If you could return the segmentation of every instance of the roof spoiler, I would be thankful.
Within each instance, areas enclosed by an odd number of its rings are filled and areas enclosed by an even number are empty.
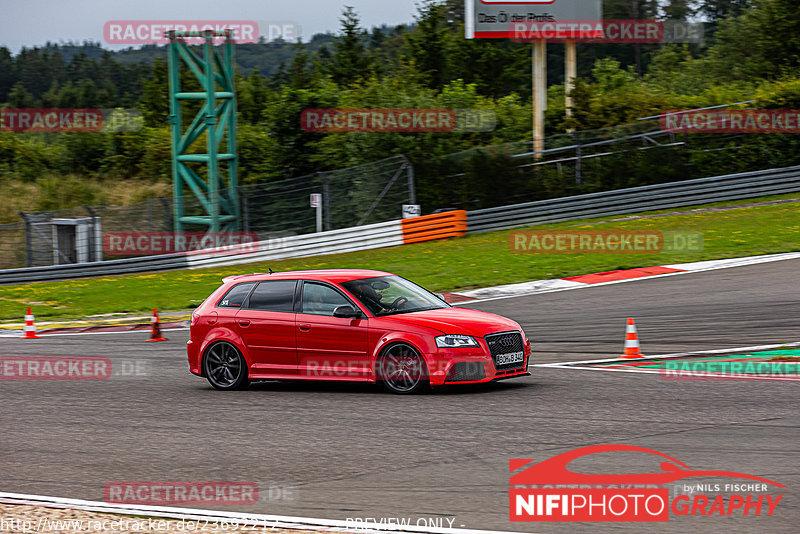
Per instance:
[[[274,271],[269,267],[269,273],[253,273],[242,275],[233,275],[225,277],[221,280],[224,282],[231,280],[235,280],[248,277],[255,276],[260,276],[268,274],[274,274]]]

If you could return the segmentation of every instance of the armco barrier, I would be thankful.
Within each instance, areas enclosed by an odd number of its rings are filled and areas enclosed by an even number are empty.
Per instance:
[[[87,263],[12,269],[0,271],[0,284],[12,284],[71,279],[76,278],[134,273],[150,271],[183,269],[188,267],[187,255],[181,254],[166,255],[143,257]]]
[[[289,237],[257,243],[258,251],[241,255],[197,254],[188,259],[188,268],[199,268],[220,265],[229,265],[332,254],[358,251],[402,245],[403,239],[400,221],[388,222],[311,234]]]
[[[519,227],[589,218],[602,217],[724,201],[737,200],[769,195],[775,195],[800,191],[800,167],[785,168],[668,183],[540,201],[472,211],[468,212],[468,233],[495,231]]]
[[[462,210],[456,210],[443,213],[401,220],[403,239],[404,244],[414,243],[462,236],[466,235],[467,227],[467,212]]]
[[[402,245],[403,240],[400,220],[313,234],[274,239],[247,245],[248,249],[256,248],[255,252],[240,252],[200,251],[182,254],[161,255],[109,261],[0,271],[0,284],[25,283],[39,281],[72,279],[76,278],[151,271],[219,266],[348,252]]]

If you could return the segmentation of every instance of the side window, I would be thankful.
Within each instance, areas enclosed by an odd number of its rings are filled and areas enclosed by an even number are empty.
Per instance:
[[[335,309],[340,306],[352,306],[351,302],[346,299],[341,293],[325,285],[308,282],[305,282],[303,288],[303,313],[308,314],[332,316]]]
[[[282,280],[276,281],[259,282],[250,297],[248,305],[248,309],[277,312],[293,312],[293,304],[295,291],[297,282],[294,280]]]
[[[254,285],[254,282],[247,282],[238,284],[232,287],[220,300],[217,305],[217,307],[228,308],[237,308],[241,307],[245,299]]]

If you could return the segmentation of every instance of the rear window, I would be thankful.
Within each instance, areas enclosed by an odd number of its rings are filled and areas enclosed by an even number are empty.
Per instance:
[[[296,286],[296,281],[292,280],[283,280],[279,281],[274,281],[260,282],[251,294],[248,305],[248,309],[278,312],[293,312],[294,295]]]
[[[241,307],[245,299],[256,282],[247,282],[238,284],[232,287],[220,300],[217,305],[217,307],[230,308],[237,308]]]

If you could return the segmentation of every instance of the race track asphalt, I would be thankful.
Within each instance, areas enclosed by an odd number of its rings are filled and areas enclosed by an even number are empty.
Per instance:
[[[188,373],[183,347],[189,331],[168,331],[169,343],[144,343],[145,333],[43,337],[35,342],[0,337],[0,356],[102,356],[142,364],[144,376],[95,381],[0,381],[0,491],[102,500],[104,485],[116,481],[251,481],[260,484],[262,499],[257,505],[234,510],[320,518],[450,518],[453,527],[540,532],[796,532],[800,521],[800,415],[798,382],[752,381],[668,381],[653,375],[533,367],[532,377],[485,386],[448,389],[421,396],[401,397],[384,394],[376,386],[316,383],[259,383],[244,392],[214,392],[205,381]],[[645,354],[659,354],[800,341],[800,259],[470,304],[517,319],[534,341],[535,364],[616,357],[621,351],[626,317],[635,317]],[[545,459],[574,448],[605,443],[631,444],[655,449],[698,469],[738,471],[770,478],[787,486],[773,517],[674,517],[664,524],[603,524],[511,523],[508,519],[508,463],[511,458]],[[612,473],[647,472],[659,467],[643,458],[609,455],[587,468]],[[690,483],[725,482],[700,478]]]

